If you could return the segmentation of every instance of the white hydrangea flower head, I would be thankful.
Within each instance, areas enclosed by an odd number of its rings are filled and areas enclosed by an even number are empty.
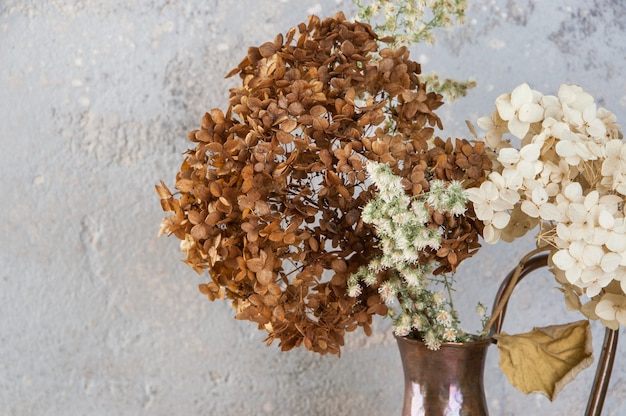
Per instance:
[[[493,154],[493,171],[479,188],[468,190],[469,198],[479,219],[484,223],[483,236],[486,242],[493,243],[499,240],[512,241],[538,224],[537,246],[551,252],[552,270],[564,293],[569,308],[581,310],[589,319],[600,319],[605,326],[616,328],[626,323],[626,145],[614,114],[597,106],[593,97],[577,85],[562,85],[556,96],[541,94],[523,83],[508,94],[502,94],[496,101],[496,110],[492,116],[480,118],[478,124],[487,131],[484,142]],[[581,295],[589,299],[585,304],[580,301]],[[508,139],[508,133],[520,140]]]
[[[571,91],[564,95],[564,100],[562,100],[563,108],[563,119],[569,124],[575,127],[578,132],[583,133],[592,138],[604,140],[606,136],[606,128],[602,119],[598,118],[598,113],[596,105],[592,96],[584,91],[579,86],[563,86],[562,89],[569,88]]]
[[[594,98],[583,90],[579,85],[571,84],[562,84],[557,94],[562,107],[574,110],[581,111],[594,103]]]
[[[608,250],[626,255],[626,219],[622,217],[620,218],[614,218],[613,224],[604,224],[600,223],[600,225],[608,234],[604,243]],[[621,260],[622,266],[626,266],[625,260]]]
[[[584,242],[578,241],[574,241],[569,244],[569,247],[559,250],[553,254],[552,259],[555,266],[565,273],[565,277],[569,283],[575,285],[579,284],[579,280],[582,274],[585,264],[582,258],[583,252],[585,246]]]

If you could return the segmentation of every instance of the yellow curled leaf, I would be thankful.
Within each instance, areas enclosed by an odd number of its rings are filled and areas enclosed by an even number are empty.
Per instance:
[[[545,395],[552,401],[565,385],[572,381],[580,371],[590,366],[593,361],[592,340],[590,328],[588,320],[582,320],[577,322],[540,328],[534,328],[530,333],[511,335],[504,333],[495,336],[500,354],[500,367],[512,385],[525,394],[532,393],[541,393]]]

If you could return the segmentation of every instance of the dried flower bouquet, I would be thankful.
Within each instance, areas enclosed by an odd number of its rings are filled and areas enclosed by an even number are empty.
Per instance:
[[[391,276],[383,272],[356,296],[349,296],[348,279],[381,254],[374,227],[361,219],[361,210],[373,196],[376,188],[367,178],[366,165],[368,161],[384,163],[396,175],[402,178],[402,186],[409,194],[418,195],[429,190],[433,179],[479,186],[491,165],[482,143],[435,138],[435,127],[443,127],[434,111],[442,105],[441,95],[428,91],[419,76],[421,65],[409,59],[407,48],[378,50],[381,41],[368,24],[347,21],[342,14],[322,20],[314,16],[275,40],[250,49],[244,60],[229,75],[239,75],[243,83],[231,91],[227,112],[215,108],[204,116],[201,127],[187,136],[196,146],[188,151],[176,179],[175,194],[163,183],[157,189],[164,210],[173,213],[162,221],[161,232],[179,237],[186,262],[199,273],[207,269],[212,280],[199,288],[209,299],[230,298],[238,318],[250,320],[268,332],[267,342],[279,339],[283,351],[301,345],[316,352],[339,354],[346,332],[362,326],[368,335],[373,314],[387,315],[388,309],[379,286]],[[420,256],[420,261],[437,260],[436,274],[454,271],[459,262],[475,253],[482,226],[470,207],[465,215],[428,209],[433,226],[445,229],[440,246],[427,248]]]
[[[231,90],[227,110],[213,109],[203,117],[200,128],[187,134],[194,147],[186,152],[172,193],[163,182],[157,188],[163,210],[172,213],[162,220],[160,233],[179,237],[186,262],[200,274],[207,270],[211,280],[199,288],[210,300],[230,298],[238,319],[250,320],[268,333],[267,343],[278,339],[283,351],[302,345],[319,354],[339,354],[346,332],[362,327],[369,336],[374,314],[392,316],[396,334],[423,340],[432,350],[447,342],[464,342],[474,338],[462,330],[452,302],[453,274],[460,263],[477,252],[481,236],[488,242],[511,241],[538,227],[537,248],[519,262],[518,273],[528,258],[537,253],[549,252],[550,266],[570,306],[614,329],[626,323],[626,227],[623,204],[626,193],[626,148],[614,114],[596,106],[592,97],[577,86],[563,85],[556,96],[543,95],[524,84],[497,99],[494,115],[477,120],[487,132],[484,141],[439,138],[434,130],[443,126],[435,112],[442,104],[442,95],[431,90],[405,47],[379,48],[403,42],[403,36],[380,37],[368,24],[347,21],[342,13],[323,20],[313,17],[270,42],[249,49],[247,55],[228,76],[239,75],[242,84]],[[566,326],[553,326],[517,336],[497,335],[502,368],[514,385],[524,392],[542,391],[551,398],[592,360],[588,321]],[[384,10],[386,22],[394,22],[416,2],[404,0],[398,10],[390,2],[375,0],[372,6],[360,6],[367,21],[374,11]],[[473,83],[445,82],[437,88],[452,97],[462,95]],[[512,357],[542,363],[540,374],[520,373]],[[463,15],[464,1],[437,3],[443,14],[433,14],[443,22],[444,12]],[[487,336],[507,296],[488,319],[481,304],[485,325],[482,336]],[[569,346],[564,353],[550,350],[553,339]],[[428,35],[420,25],[413,28],[418,37]]]

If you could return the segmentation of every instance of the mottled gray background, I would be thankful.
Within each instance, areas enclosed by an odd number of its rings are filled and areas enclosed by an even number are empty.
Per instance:
[[[249,45],[259,45],[316,13],[324,18],[342,9],[352,16],[355,8],[350,1],[229,0],[47,1],[3,0],[0,4],[0,196],[0,415],[400,415],[402,395],[401,365],[387,321],[377,321],[373,337],[350,333],[342,357],[320,357],[302,349],[285,353],[261,343],[264,336],[252,323],[235,321],[228,303],[209,303],[196,289],[205,280],[179,261],[178,240],[156,237],[162,214],[153,185],[163,178],[171,186],[187,145],[186,132],[198,126],[201,116],[212,107],[225,107],[232,82],[222,77],[242,59]],[[412,53],[426,71],[436,70],[443,76],[475,79],[479,86],[465,99],[441,109],[446,135],[467,135],[464,122],[491,113],[495,97],[526,81],[534,88],[553,95],[561,82],[580,84],[623,121],[626,111],[626,3],[620,1],[470,0],[467,25],[448,34],[439,32],[436,46],[415,46]],[[582,415],[594,369],[585,370],[552,404],[542,396],[525,396],[510,387],[497,369],[498,351],[491,349],[486,373],[487,395],[492,415]],[[487,247],[460,269],[457,297],[468,330],[479,326],[471,312],[478,299],[490,304],[499,280],[534,243],[528,238],[514,245]],[[538,275],[523,283],[515,295],[505,327],[510,332],[581,318],[566,311],[550,277]],[[626,340],[621,343],[605,408],[605,415],[626,414]],[[601,344],[602,328],[594,324],[596,352]]]

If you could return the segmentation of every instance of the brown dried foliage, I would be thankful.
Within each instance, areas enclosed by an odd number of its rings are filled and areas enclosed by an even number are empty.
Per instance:
[[[268,332],[267,343],[279,338],[283,351],[302,345],[314,352],[339,354],[346,332],[362,327],[369,336],[373,314],[385,314],[387,310],[374,287],[367,288],[358,299],[347,296],[347,278],[379,253],[373,228],[360,220],[360,211],[375,191],[365,183],[364,163],[368,160],[389,163],[396,173],[408,179],[415,194],[427,189],[429,178],[458,179],[480,184],[489,161],[481,146],[462,141],[434,139],[435,146],[427,145],[441,121],[433,111],[442,105],[441,96],[426,91],[418,76],[421,65],[410,60],[407,49],[378,51],[378,37],[367,24],[347,22],[342,14],[324,20],[314,17],[265,44],[250,48],[246,57],[228,76],[239,75],[243,84],[231,90],[227,113],[215,108],[204,116],[200,128],[187,134],[196,147],[188,151],[176,178],[176,194],[172,194],[163,182],[157,187],[163,210],[174,213],[163,220],[161,231],[179,237],[186,263],[199,273],[207,269],[212,281],[199,287],[210,300],[230,298],[238,318],[253,321]],[[479,223],[472,216],[452,217],[433,212],[435,222],[447,228],[443,245],[434,255],[442,262],[437,272],[451,271],[478,248]]]

